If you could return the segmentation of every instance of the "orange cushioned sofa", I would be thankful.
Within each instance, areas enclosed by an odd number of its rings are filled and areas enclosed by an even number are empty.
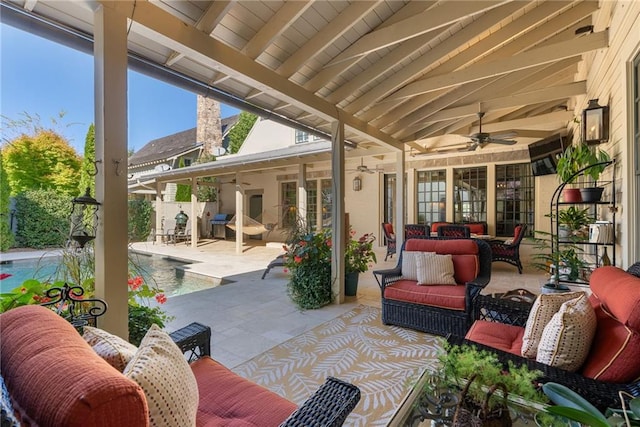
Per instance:
[[[543,374],[542,382],[551,381],[561,383],[578,392],[600,409],[621,406],[618,391],[623,390],[635,396],[640,396],[640,307],[640,277],[613,266],[606,266],[595,269],[590,277],[590,293],[588,300],[595,313],[595,331],[584,361],[581,366],[574,372],[537,362],[535,358],[524,358],[521,353],[526,323],[532,321],[527,314],[531,305],[514,303],[482,295],[477,301],[476,312],[477,319],[466,335],[466,341],[454,337],[450,338],[451,343],[472,342],[497,353],[503,361],[511,360],[519,364],[526,363],[530,368],[541,370]],[[563,351],[561,347],[556,347],[555,352]],[[568,329],[561,333],[571,333]]]
[[[373,271],[381,289],[383,323],[396,325],[444,336],[451,334],[464,335],[471,325],[473,301],[480,292],[490,281],[491,269],[491,252],[489,247],[484,241],[473,239],[447,239],[432,238],[428,239],[409,239],[404,242],[395,269]],[[440,284],[418,285],[418,280],[408,271],[407,258],[411,252],[427,252],[442,255],[450,254],[453,263],[454,283]]]
[[[15,411],[23,426],[107,427],[120,426],[132,427],[150,425],[149,410],[151,406],[142,388],[99,356],[70,323],[47,308],[39,306],[22,306],[1,314],[2,338],[0,349],[0,361],[1,373]],[[207,356],[203,356],[189,364],[197,383],[197,411],[195,418],[197,427],[224,426],[276,426],[281,425],[340,426],[359,400],[359,390],[353,385],[331,378],[301,407],[269,390],[237,375]],[[192,342],[189,347],[174,350],[193,351],[196,344]],[[170,401],[160,406],[171,412]]]

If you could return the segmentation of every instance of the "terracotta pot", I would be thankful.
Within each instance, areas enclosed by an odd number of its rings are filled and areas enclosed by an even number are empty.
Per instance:
[[[563,190],[562,197],[564,202],[567,203],[578,203],[582,201],[582,199],[580,189],[574,188],[566,188]]]

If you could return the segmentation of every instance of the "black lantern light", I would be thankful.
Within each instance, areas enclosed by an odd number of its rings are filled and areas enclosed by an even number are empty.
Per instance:
[[[609,137],[609,106],[600,106],[598,103],[598,99],[591,99],[587,108],[583,110],[582,117],[582,129],[583,141],[588,145],[598,144],[607,141]]]
[[[80,248],[84,248],[87,243],[95,238],[98,219],[97,213],[100,203],[90,195],[90,190],[87,186],[86,193],[82,196],[77,197],[72,200],[71,221],[71,227],[70,238],[76,242]]]

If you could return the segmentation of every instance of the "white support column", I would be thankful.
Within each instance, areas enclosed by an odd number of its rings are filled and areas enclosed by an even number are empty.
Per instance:
[[[343,303],[345,298],[344,292],[345,286],[345,267],[344,263],[345,249],[345,238],[347,232],[345,228],[345,205],[344,201],[345,187],[344,183],[345,173],[344,128],[344,123],[338,121],[332,123],[332,158],[331,162],[332,172],[332,192],[333,196],[332,213],[332,239],[333,243],[331,257],[331,275],[332,291],[335,303]]]
[[[161,190],[162,184],[158,182],[156,185],[156,201],[155,206],[156,230],[155,243],[161,244],[166,233],[164,229],[164,214],[163,216],[164,209]]]
[[[123,338],[128,339],[128,296],[127,281],[128,277],[127,178],[127,17],[107,7],[99,5],[94,14],[94,63],[95,133],[96,159],[102,160],[101,167],[96,178],[96,198],[101,203],[95,247],[95,291],[97,297],[105,299],[110,307],[100,321],[100,327]]]
[[[405,160],[404,151],[398,151],[396,154],[396,195],[395,218],[395,222],[394,229],[396,236],[397,254],[399,255],[402,244],[404,240],[405,211],[404,206],[404,193],[405,182],[404,178],[405,172]]]
[[[310,224],[307,224],[307,195],[306,180],[306,176],[307,164],[301,163],[298,168],[297,197],[297,214],[299,221],[306,227]]]
[[[323,219],[324,213],[323,208],[322,185],[322,179],[318,179],[316,182],[316,230],[323,230]]]
[[[235,200],[236,208],[236,227],[235,231],[236,235],[236,254],[242,254],[243,238],[243,230],[244,208],[244,190],[241,184],[241,174],[236,172],[236,202]]]
[[[190,230],[191,236],[191,247],[196,249],[198,241],[198,229],[199,225],[198,216],[197,190],[197,180],[195,177],[191,179],[191,208],[190,212],[191,224]]]
[[[411,168],[406,171],[407,173],[406,193],[407,203],[406,202],[407,209],[407,223],[412,224],[420,223],[417,216],[416,183],[416,170],[413,168]]]

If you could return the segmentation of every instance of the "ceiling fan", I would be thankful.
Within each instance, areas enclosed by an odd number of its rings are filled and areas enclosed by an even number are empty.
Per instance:
[[[356,172],[367,173],[372,174],[376,172],[383,172],[383,169],[377,168],[370,168],[363,163],[363,158],[361,158],[361,164],[356,167],[356,169],[347,169],[347,171]]]
[[[513,145],[517,143],[515,140],[499,138],[488,133],[482,131],[482,118],[485,113],[483,112],[479,112],[477,113],[479,120],[479,132],[471,135],[469,135],[470,140],[467,147],[458,151],[474,151],[479,147],[483,147],[488,144],[491,143],[506,145]],[[517,133],[511,132],[512,133],[500,134],[501,137],[508,138],[517,135]]]

